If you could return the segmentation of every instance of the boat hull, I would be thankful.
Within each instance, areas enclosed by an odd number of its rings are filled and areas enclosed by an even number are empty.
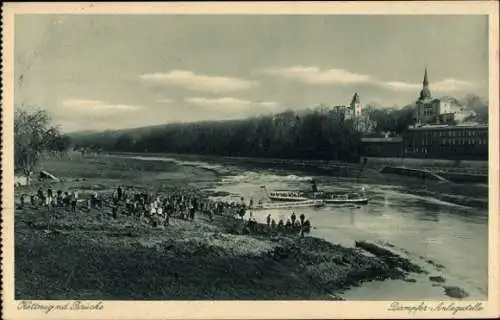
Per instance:
[[[303,201],[294,201],[288,202],[282,201],[269,203],[258,205],[251,209],[258,210],[278,209],[285,208],[308,207],[321,207],[325,205],[324,201],[320,200],[307,200]]]
[[[366,204],[368,203],[368,199],[367,198],[364,198],[360,199],[325,199],[323,200],[325,204]]]
[[[310,200],[313,201],[318,200],[322,201],[326,204],[367,204],[369,200],[368,198],[360,194],[354,193],[349,193],[319,192],[314,193],[312,192],[299,192],[279,191],[275,191],[267,194],[271,201],[280,202],[301,202]]]

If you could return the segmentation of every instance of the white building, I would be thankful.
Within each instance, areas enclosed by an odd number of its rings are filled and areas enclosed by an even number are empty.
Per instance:
[[[349,106],[341,105],[332,107],[333,112],[336,112],[342,119],[347,120],[352,120],[355,130],[362,132],[367,132],[371,131],[374,126],[370,119],[365,107],[361,103],[360,98],[358,93],[354,93]]]
[[[428,123],[433,124],[445,123],[453,120],[460,123],[470,116],[476,115],[473,111],[466,110],[466,108],[460,104],[457,100],[449,97],[437,98],[433,98],[430,91],[427,70],[425,69],[423,84],[418,100],[416,102],[417,109],[416,110],[416,117],[417,123],[424,124]]]

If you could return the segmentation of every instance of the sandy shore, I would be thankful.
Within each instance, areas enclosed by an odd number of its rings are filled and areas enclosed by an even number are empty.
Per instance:
[[[339,299],[338,294],[348,288],[367,281],[389,279],[403,279],[412,273],[424,272],[403,258],[398,258],[363,243],[358,249],[346,248],[315,238],[268,230],[264,226],[250,231],[246,222],[226,216],[218,216],[212,221],[199,214],[193,222],[173,218],[169,226],[157,228],[124,215],[112,219],[111,208],[73,213],[61,208],[50,211],[28,205],[15,211],[15,263],[16,299],[158,299],[188,300],[215,299],[219,300],[246,299]],[[51,188],[79,191],[82,198],[93,189],[104,195],[109,194],[118,184],[144,188],[166,193],[173,189],[182,189],[203,194],[202,190],[216,182],[217,176],[212,172],[194,167],[177,166],[169,162],[93,157],[45,161],[42,168],[63,179]],[[16,189],[16,196],[36,190],[38,185]]]

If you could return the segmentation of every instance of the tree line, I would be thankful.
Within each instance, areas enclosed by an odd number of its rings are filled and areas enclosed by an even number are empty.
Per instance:
[[[75,147],[98,150],[128,152],[179,153],[189,153],[193,154],[248,157],[296,158],[301,159],[325,159],[349,161],[357,161],[360,155],[361,137],[359,133],[354,130],[351,120],[344,121],[336,112],[316,109],[303,112],[288,111],[273,115],[269,115],[239,120],[174,124],[130,130],[113,131],[84,135],[75,136]]]
[[[247,157],[257,157],[357,161],[362,153],[361,134],[355,130],[356,119],[347,120],[333,108],[321,105],[314,110],[296,111],[289,110],[281,113],[239,120],[174,124],[126,130],[110,131],[88,134],[81,134],[73,136],[76,148],[96,151],[174,153]],[[390,132],[396,135],[402,135],[415,121],[415,103],[402,107],[385,108],[368,105],[364,113],[371,123],[375,134]],[[469,95],[464,99],[456,102],[479,114],[475,118],[469,120],[487,121],[487,102],[483,102],[478,96]]]
[[[28,175],[33,171],[43,152],[63,153],[71,148],[81,150],[127,152],[178,153],[229,156],[282,158],[357,161],[362,153],[361,134],[354,129],[356,119],[345,120],[335,109],[321,106],[313,110],[291,111],[239,120],[217,121],[165,125],[94,133],[76,133],[69,135],[62,134],[52,122],[47,112],[39,110],[16,109],[14,122],[15,170],[21,170]],[[410,124],[414,124],[415,105],[408,105],[402,108],[383,108],[368,104],[365,113],[371,123],[375,133],[391,132],[395,134],[404,134]],[[459,103],[478,114],[472,120],[488,122],[488,103],[473,95],[469,95]]]

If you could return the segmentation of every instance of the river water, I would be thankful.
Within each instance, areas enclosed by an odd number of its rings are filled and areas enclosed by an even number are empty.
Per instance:
[[[430,274],[412,276],[417,281],[412,283],[399,280],[377,281],[370,282],[344,292],[342,296],[348,300],[422,300],[451,299],[444,294],[444,289],[429,280],[429,276],[442,276],[447,282],[441,285],[461,287],[470,295],[467,299],[487,299],[488,283],[488,210],[464,206],[438,200],[436,196],[419,196],[417,190],[440,190],[440,188],[414,178],[388,177],[375,172],[359,177],[353,172],[338,174],[311,174],[311,171],[305,171],[263,166],[254,167],[232,161],[229,165],[222,159],[208,163],[199,161],[191,162],[176,160],[169,158],[137,158],[173,161],[181,165],[195,166],[220,173],[220,180],[214,191],[230,192],[224,199],[237,202],[242,195],[248,203],[249,199],[267,201],[262,185],[270,189],[301,189],[310,188],[310,178],[316,179],[320,188],[330,191],[365,188],[370,198],[368,205],[356,206],[329,206],[317,209],[313,208],[294,208],[297,216],[302,212],[311,222],[313,229],[310,235],[322,238],[328,241],[352,247],[357,240],[366,240],[388,245],[394,250],[422,266]],[[462,196],[481,194],[487,198],[487,186],[475,185],[454,185],[452,190]],[[275,209],[271,210],[259,210],[252,213],[258,221],[264,222],[267,215],[271,214],[276,221],[282,217],[285,221],[290,215],[290,209]]]

